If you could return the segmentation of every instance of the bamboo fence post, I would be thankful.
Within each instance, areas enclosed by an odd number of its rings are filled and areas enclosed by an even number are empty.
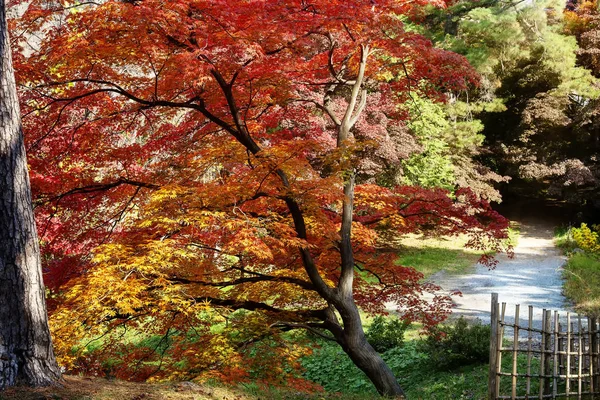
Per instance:
[[[543,308],[542,313],[541,336],[541,344],[540,351],[541,349],[540,357],[539,376],[540,374],[539,383],[539,394],[538,399],[540,400],[544,399],[546,379],[545,375],[546,367],[546,318],[547,310]]]
[[[552,325],[551,321],[552,315],[552,310],[546,310],[545,317],[544,322],[543,320],[545,335],[545,344],[544,348],[545,360],[544,372],[545,378],[545,387],[544,394],[547,395],[551,394],[551,382],[552,366],[550,362],[552,350],[552,344],[551,340],[552,332]]]
[[[496,392],[499,396],[500,392],[500,382],[501,376],[500,376],[502,365],[502,350],[504,330],[505,316],[506,304],[504,301],[502,304],[500,319],[498,339],[498,345],[497,368]]]
[[[511,375],[512,379],[512,391],[511,400],[515,400],[517,395],[517,361],[518,355],[519,333],[519,316],[520,306],[518,303],[515,307],[514,330],[513,353],[512,371]]]
[[[563,375],[566,363],[565,360],[565,355],[561,353],[563,350],[563,348],[566,349],[565,341],[566,339],[560,335],[558,337],[558,342],[557,342],[559,354],[558,355],[558,371],[559,375]],[[560,320],[559,318],[558,328],[558,332],[562,332],[562,323],[561,325]]]
[[[528,334],[527,357],[527,366],[526,389],[526,397],[529,397],[531,390],[531,370],[532,348],[532,331],[533,327],[532,323],[533,317],[533,306],[530,305],[528,308],[529,313],[528,317]]]
[[[558,321],[559,315],[557,311],[554,311],[554,328],[553,333],[554,341],[553,364],[553,371],[554,369],[553,378],[552,399],[556,399],[557,395],[557,388],[558,378],[557,380],[558,372],[558,345],[557,347],[558,341],[558,332],[559,326]]]
[[[594,363],[594,357],[593,353],[594,351],[592,334],[593,336],[593,326],[594,320],[588,316],[588,359],[589,363],[588,374],[589,377],[588,388],[593,397],[593,395],[595,390],[594,379],[595,368]]]
[[[581,317],[582,316],[578,315],[578,337],[577,341],[578,345],[578,373],[577,371],[578,379],[578,400],[581,400],[582,396],[582,372],[583,366],[582,361],[582,326]]]
[[[571,364],[571,334],[572,328],[570,314],[571,313],[567,312],[567,330],[566,347],[567,345],[566,352],[566,398],[569,399],[570,389]]]
[[[590,373],[592,389],[591,388],[592,393],[600,392],[598,377],[598,335],[597,322],[596,318],[591,318],[590,323],[591,326],[590,331],[590,352],[591,356],[590,365]]]
[[[576,373],[577,368],[576,361],[577,352],[576,351],[576,343],[577,341],[575,333],[575,321],[574,323],[572,318],[570,324],[571,337],[570,354],[571,361],[570,370],[571,377],[572,376],[571,380],[572,382]]]
[[[499,314],[498,293],[492,293],[491,298],[491,318],[490,355],[489,377],[488,384],[488,400],[496,400],[498,395],[497,388],[497,381],[499,381],[499,376],[497,375],[498,369],[498,365],[499,341],[501,347],[501,340],[498,339],[499,327]]]

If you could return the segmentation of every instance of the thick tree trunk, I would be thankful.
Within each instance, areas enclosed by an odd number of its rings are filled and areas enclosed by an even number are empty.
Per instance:
[[[383,360],[379,354],[373,349],[369,343],[365,341],[363,344],[354,344],[344,349],[354,364],[364,372],[374,385],[380,395],[393,398],[404,399],[405,395],[392,371]]]
[[[60,379],[60,372],[55,359],[48,325],[38,241],[33,213],[28,173],[20,119],[20,115],[6,21],[5,0],[0,0],[0,389],[20,383],[36,386],[49,385]]]
[[[384,361],[379,354],[367,341],[363,329],[359,311],[352,298],[342,300],[336,307],[339,311],[344,323],[343,333],[339,335],[334,334],[344,350],[357,367],[363,371],[371,381],[380,395],[403,400],[405,395],[392,371]]]

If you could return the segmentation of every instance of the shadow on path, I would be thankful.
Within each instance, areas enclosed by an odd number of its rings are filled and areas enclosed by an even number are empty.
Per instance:
[[[507,321],[512,322],[516,303],[521,305],[521,323],[526,324],[524,317],[528,316],[527,306],[534,306],[534,327],[541,327],[542,309],[558,310],[561,314],[572,309],[562,294],[562,267],[567,259],[553,244],[553,231],[556,221],[550,221],[531,215],[516,220],[521,223],[521,234],[512,259],[504,255],[498,256],[499,263],[493,271],[480,264],[475,265],[473,272],[465,275],[452,275],[442,271],[432,276],[429,280],[442,287],[444,292],[459,290],[463,295],[453,297],[455,304],[453,310],[454,316],[464,316],[468,318],[480,318],[485,324],[490,322],[491,293],[495,292],[499,294],[499,301],[507,303]]]

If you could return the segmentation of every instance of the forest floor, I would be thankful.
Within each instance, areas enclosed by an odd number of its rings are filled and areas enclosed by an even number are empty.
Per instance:
[[[479,318],[485,323],[490,323],[491,293],[499,293],[499,302],[507,302],[507,321],[513,321],[514,305],[521,304],[520,316],[523,325],[528,315],[527,307],[531,305],[534,309],[534,326],[541,326],[542,309],[558,310],[561,314],[572,309],[562,291],[562,267],[567,259],[554,244],[553,240],[556,221],[533,214],[508,217],[520,226],[520,235],[512,259],[504,254],[498,256],[498,265],[492,269],[480,264],[473,266],[471,270],[459,275],[441,271],[431,276],[429,280],[441,286],[444,291],[459,290],[463,296],[453,296],[454,303],[453,316],[463,316],[470,319]]]
[[[98,377],[63,375],[62,384],[55,386],[36,388],[21,386],[12,387],[0,392],[0,400],[368,400],[374,396],[348,393],[335,393],[319,392],[309,393],[290,388],[268,386],[252,381],[235,385],[227,385],[215,382],[197,383],[188,381],[156,383],[131,382],[115,379],[109,379]]]
[[[60,400],[64,399],[75,400],[162,400],[211,400],[215,399],[224,400],[244,400],[252,398],[221,388],[211,388],[189,383],[156,384],[138,383],[87,377],[65,376],[63,386],[39,388],[18,387],[10,388],[0,393],[0,400]]]
[[[306,400],[317,399],[321,400],[340,399],[339,395],[329,394],[317,394],[313,395],[290,391],[273,389],[255,390],[256,394],[240,388],[218,385],[214,386],[187,382],[155,383],[140,383],[94,377],[65,376],[61,386],[39,388],[21,387],[13,387],[0,392],[0,400],[272,400],[299,399]],[[355,396],[343,397],[352,400]]]

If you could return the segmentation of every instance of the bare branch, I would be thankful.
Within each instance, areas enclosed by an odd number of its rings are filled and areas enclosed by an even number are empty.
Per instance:
[[[318,336],[326,340],[331,341],[336,341],[335,337],[323,333],[318,329],[326,329],[324,324],[320,323],[303,323],[281,322],[274,323],[270,327],[272,328],[287,327],[295,329],[305,329]]]
[[[354,126],[358,120],[366,105],[367,97],[367,90],[363,89],[361,93],[361,97],[360,102],[356,111],[354,117],[351,118],[350,123],[350,128]]]
[[[194,280],[176,277],[165,278],[167,281],[185,284],[194,284],[212,287],[226,287],[239,285],[247,283],[274,282],[281,282],[296,285],[304,289],[312,291],[314,290],[314,286],[309,282],[300,279],[281,276],[273,276],[261,274],[256,274],[257,276],[240,278],[231,280],[217,282]],[[245,271],[251,273],[251,271]]]
[[[355,112],[356,103],[359,95],[361,92],[361,88],[364,78],[368,55],[369,55],[369,45],[361,45],[361,59],[358,73],[355,84],[353,86],[350,99],[344,116],[341,123],[339,130],[337,143],[338,147],[341,147],[343,142],[347,139],[352,126],[351,121],[357,119],[360,114]],[[366,102],[366,95],[365,100]]]
[[[106,191],[119,186],[124,185],[128,185],[135,186],[139,189],[142,188],[146,188],[154,190],[161,188],[159,185],[137,181],[121,177],[117,180],[113,182],[106,183],[100,184],[96,184],[74,188],[67,191],[44,201],[48,202],[53,201],[60,200],[65,197],[72,195],[81,194],[87,194],[102,191]]]

